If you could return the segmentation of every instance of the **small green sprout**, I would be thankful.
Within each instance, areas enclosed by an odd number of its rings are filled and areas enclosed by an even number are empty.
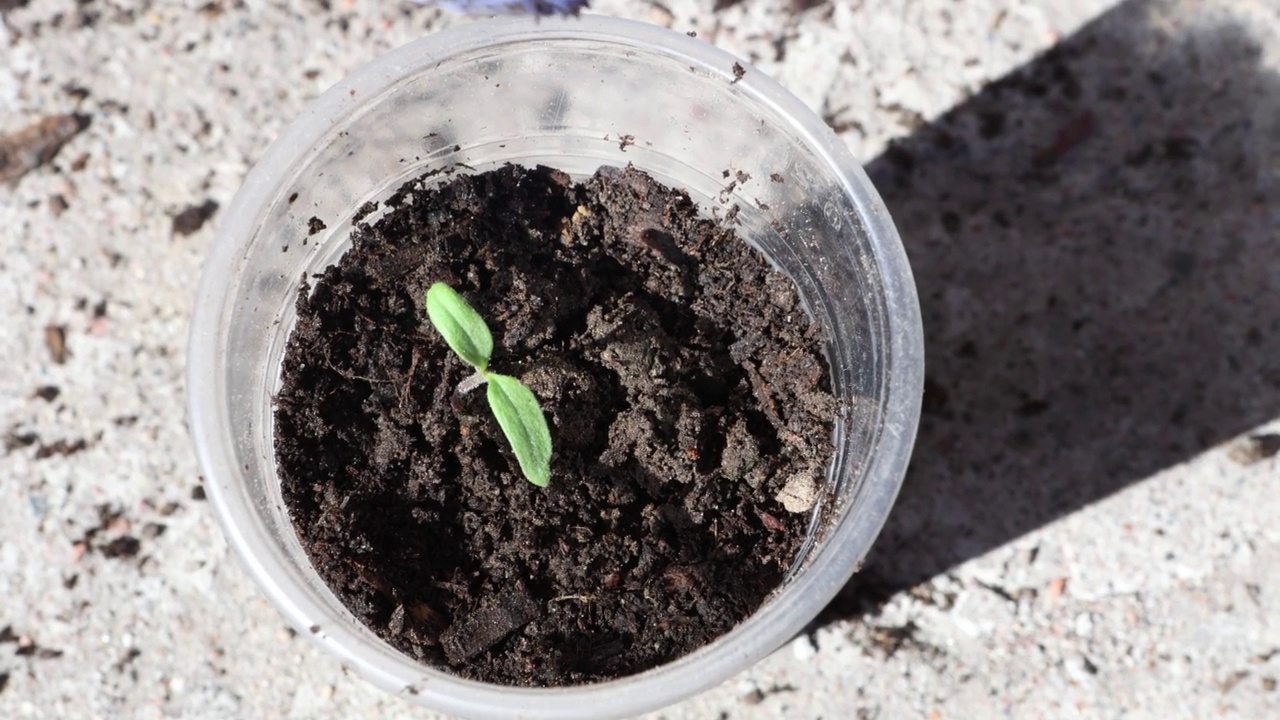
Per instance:
[[[536,486],[547,487],[550,475],[551,437],[545,417],[533,392],[514,377],[489,372],[487,368],[493,349],[492,336],[483,318],[455,291],[445,283],[437,282],[430,287],[426,295],[426,308],[429,319],[451,349],[465,362],[475,368],[475,374],[460,384],[456,391],[462,395],[481,384],[487,384],[487,397],[490,408],[508,441],[525,477]]]

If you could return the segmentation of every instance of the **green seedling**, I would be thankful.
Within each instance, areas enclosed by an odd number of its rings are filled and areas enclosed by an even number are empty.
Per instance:
[[[445,283],[437,282],[430,287],[426,295],[426,308],[429,319],[451,349],[465,362],[475,368],[475,374],[458,385],[456,393],[462,395],[483,384],[487,385],[487,401],[510,445],[524,476],[536,486],[547,487],[550,475],[551,439],[546,419],[534,393],[514,377],[489,372],[487,368],[493,349],[492,335],[484,320],[458,293]]]

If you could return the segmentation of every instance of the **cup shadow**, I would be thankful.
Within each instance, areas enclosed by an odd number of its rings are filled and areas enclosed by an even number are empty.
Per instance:
[[[873,612],[894,595],[1280,415],[1280,94],[1280,78],[1260,65],[1262,50],[1250,29],[1234,24],[1182,28],[1172,4],[1133,0],[1098,18],[1056,47],[888,149],[866,167],[903,235],[920,295],[927,348],[924,410],[914,455],[901,495],[866,565],[823,612],[818,625]]]

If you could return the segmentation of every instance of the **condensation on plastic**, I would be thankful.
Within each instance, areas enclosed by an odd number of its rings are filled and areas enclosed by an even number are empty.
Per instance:
[[[321,97],[275,141],[232,202],[206,263],[195,306],[188,361],[191,427],[209,495],[231,544],[263,591],[293,626],[376,685],[425,706],[472,719],[629,717],[681,700],[743,671],[792,637],[826,605],[864,557],[885,520],[903,478],[919,416],[923,371],[922,333],[917,298],[905,255],[886,210],[858,164],[828,128],[797,99],[752,68],[735,79],[736,58],[696,39],[642,23],[591,16],[562,20],[497,20],[472,24],[426,37],[364,66]],[[827,329],[834,387],[844,404],[835,431],[838,446],[808,544],[781,589],[754,615],[714,643],[669,664],[626,679],[572,688],[510,688],[465,681],[416,662],[382,642],[347,611],[310,566],[283,507],[274,465],[271,406],[300,279],[333,263],[349,246],[350,218],[365,201],[384,199],[406,180],[433,169],[480,171],[509,163],[550,165],[582,178],[603,165],[634,165],[687,192],[710,214],[739,205],[739,232],[794,279],[811,313]],[[312,217],[319,217],[329,228],[308,238]]]

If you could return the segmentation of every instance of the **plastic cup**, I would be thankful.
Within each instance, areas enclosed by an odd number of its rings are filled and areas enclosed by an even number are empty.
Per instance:
[[[650,25],[595,16],[563,20],[497,20],[471,24],[429,36],[373,61],[328,91],[285,130],[248,177],[230,207],[204,268],[193,317],[188,376],[193,437],[209,495],[230,543],[263,591],[292,625],[374,684],[424,706],[465,717],[574,719],[633,716],[690,697],[749,667],[799,632],[845,584],[879,532],[902,481],[918,421],[923,373],[922,331],[917,298],[905,255],[888,214],[864,173],[835,135],[800,101],[740,60],[702,41]],[[350,218],[365,201],[385,198],[405,181],[433,169],[464,166],[481,171],[509,163],[550,165],[582,178],[604,164],[634,164],[668,185],[683,188],[708,212],[740,207],[738,232],[793,278],[812,316],[825,327],[834,389],[844,403],[835,428],[836,449],[808,541],[780,589],[753,615],[723,637],[685,657],[638,675],[603,683],[555,689],[498,686],[463,680],[417,662],[387,645],[351,615],[312,569],[282,503],[274,460],[272,402],[300,279],[333,263],[349,246]],[[328,227],[309,236],[312,217]]]

